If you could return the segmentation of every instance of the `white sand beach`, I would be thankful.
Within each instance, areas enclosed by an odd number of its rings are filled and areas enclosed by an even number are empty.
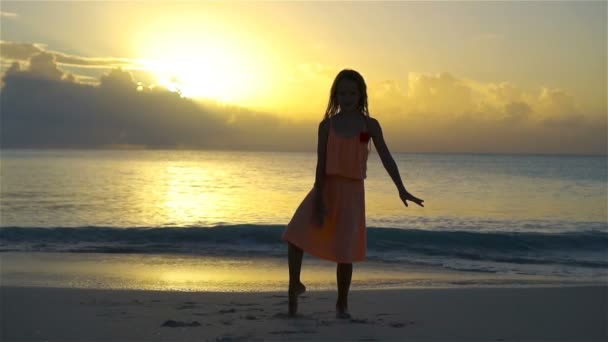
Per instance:
[[[300,298],[299,313],[296,318],[287,318],[287,294],[279,292],[188,292],[78,289],[31,287],[1,287],[1,341],[269,341],[278,340],[301,341],[416,341],[426,340],[447,341],[605,341],[608,337],[608,286],[588,287],[468,288],[434,289],[370,290],[351,290],[349,308],[353,319],[343,320],[335,318],[334,307],[336,293],[331,291],[309,291]]]

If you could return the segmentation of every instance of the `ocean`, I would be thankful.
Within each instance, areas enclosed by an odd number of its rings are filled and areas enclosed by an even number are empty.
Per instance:
[[[2,285],[9,285],[206,290],[274,290],[285,286],[287,279],[286,247],[279,237],[295,210],[313,185],[316,162],[316,153],[269,152],[137,150],[1,150],[0,155],[0,253]],[[608,161],[606,156],[434,154],[393,153],[405,185],[412,194],[425,200],[424,209],[411,202],[408,208],[400,201],[396,188],[375,152],[370,155],[365,183],[368,236],[368,261],[354,265],[353,288],[403,287],[555,285],[605,283],[608,278]],[[314,289],[335,288],[334,264],[306,255],[301,278]]]

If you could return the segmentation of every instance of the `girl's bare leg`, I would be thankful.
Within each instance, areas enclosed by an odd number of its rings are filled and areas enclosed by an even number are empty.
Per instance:
[[[351,283],[352,275],[352,263],[338,263],[336,273],[337,277],[338,293],[338,299],[336,304],[337,318],[350,318],[350,316],[347,312],[348,306],[348,296],[349,288]]]
[[[288,289],[289,304],[288,308],[290,316],[294,316],[297,312],[297,296],[305,292],[307,288],[300,282],[300,274],[302,262],[303,254],[303,250],[294,245],[288,242],[288,254],[289,276],[289,291]]]

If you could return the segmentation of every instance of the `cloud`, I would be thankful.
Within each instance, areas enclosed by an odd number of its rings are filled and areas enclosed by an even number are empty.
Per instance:
[[[0,11],[0,17],[3,18],[14,18],[18,17],[18,15],[17,13],[2,11]]]
[[[139,62],[135,60],[126,58],[91,58],[66,54],[59,52],[47,50],[45,45],[41,44],[13,42],[11,41],[0,41],[0,57],[11,60],[26,61],[35,55],[43,52],[54,56],[55,60],[58,65],[74,66],[86,68],[115,68],[120,67],[124,68],[135,67],[140,67]]]
[[[382,117],[393,118],[414,118],[422,116],[435,119],[450,120],[465,117],[473,117],[478,120],[500,121],[506,119],[514,121],[533,121],[542,122],[549,118],[568,117],[585,118],[574,97],[564,90],[557,88],[544,87],[531,91],[525,91],[513,84],[507,82],[495,83],[485,83],[464,79],[460,79],[447,72],[443,72],[436,74],[425,74],[409,73],[405,86],[397,80],[386,80],[370,85],[369,93],[371,106],[376,109],[375,114]],[[382,113],[388,108],[394,109],[392,113]]]
[[[41,52],[32,56],[29,61],[29,68],[22,71],[21,66],[19,62],[13,62],[12,64],[6,72],[7,75],[20,75],[24,77],[37,78],[35,79],[63,80],[70,82],[75,82],[75,76],[69,73],[65,73],[56,66],[54,55],[45,52]]]
[[[321,79],[322,80],[335,77],[334,72],[335,68],[330,66],[319,63],[301,63],[296,66],[296,75],[292,78],[295,80],[304,81],[317,80]]]
[[[515,153],[562,153],[607,154],[607,114],[605,110],[601,113],[584,112],[577,104],[576,98],[563,89],[546,87],[526,91],[509,82],[487,83],[458,78],[446,72],[435,74],[409,74],[405,81],[385,80],[370,85],[370,108],[372,115],[380,119],[389,143],[403,151]],[[562,142],[568,136],[568,145]]]
[[[501,82],[503,83],[495,84],[491,83],[486,85],[487,89],[488,98],[492,101],[498,103],[505,103],[523,101],[524,99],[524,94],[522,90],[516,86],[508,82]]]
[[[30,64],[29,71],[33,74],[42,77],[50,79],[59,80],[63,77],[63,72],[59,70],[56,64],[54,55],[46,53],[40,53],[35,55],[30,58]]]
[[[532,111],[531,107],[525,102],[519,101],[513,101],[515,102],[510,102],[505,105],[505,111],[506,115],[505,119],[511,121],[523,121],[527,120]]]
[[[69,73],[59,61],[59,53],[50,52],[34,44],[13,45],[13,55],[30,55],[27,60],[12,61],[5,73],[1,92],[0,139],[1,147],[65,147],[94,148],[108,146],[142,146],[152,148],[186,148],[299,151],[315,151],[317,127],[321,114],[308,121],[297,121],[271,114],[208,101],[202,102],[184,98],[161,87],[151,85],[141,71],[118,67],[106,68],[106,72],[96,78]],[[371,114],[380,120],[386,140],[392,151],[411,152],[536,153],[565,153],[606,154],[607,126],[606,112],[598,113],[585,112],[578,106],[576,98],[563,89],[546,86],[528,91],[508,82],[485,83],[459,77],[447,72],[435,73],[412,73],[402,80],[390,79],[368,84]],[[296,68],[296,72],[308,74],[312,83],[303,82],[299,86],[324,83],[311,91],[321,107],[327,102],[327,92],[336,70],[312,63]],[[313,96],[291,84],[285,96],[293,96],[304,109]]]
[[[118,68],[112,70],[107,74],[102,75],[100,79],[100,87],[105,88],[114,89],[120,91],[135,91],[137,87],[137,83],[134,81],[133,77],[130,72]]]
[[[371,113],[382,113],[382,116],[387,117],[393,117],[400,118],[400,113],[408,112],[412,111],[408,103],[408,94],[398,82],[394,80],[385,80],[373,85],[368,85],[369,108]]]
[[[466,85],[463,81],[456,78],[449,73],[442,72],[437,75],[417,74],[410,74],[408,86],[408,106],[411,111],[448,114],[451,113],[461,113],[477,109],[474,103],[472,93],[472,89]]]
[[[574,97],[563,90],[559,89],[552,89],[543,87],[538,96],[535,106],[539,112],[544,114],[542,119],[545,123],[552,124],[560,121],[571,122],[573,118],[580,118],[581,116],[580,111],[575,102]]]
[[[237,107],[225,106],[210,102],[200,103],[180,96],[161,87],[141,87],[130,72],[118,68],[110,70],[101,76],[97,85],[78,84],[57,66],[53,55],[44,52],[31,57],[28,67],[22,68],[20,62],[14,62],[4,75],[4,85],[1,92],[0,143],[3,148],[27,147],[32,148],[95,148],[111,146],[142,146],[150,148],[179,148],[285,150],[303,150],[315,148],[316,126],[309,123],[294,123],[274,116]]]

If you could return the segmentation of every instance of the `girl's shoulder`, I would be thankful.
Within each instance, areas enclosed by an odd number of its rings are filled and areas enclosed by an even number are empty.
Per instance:
[[[368,130],[372,136],[376,136],[381,135],[381,128],[380,124],[378,120],[370,116],[369,117],[365,117],[366,125]]]
[[[365,115],[363,116],[367,122],[377,122],[377,120],[370,115],[370,116]]]
[[[319,134],[327,135],[325,134],[327,134],[329,130],[330,120],[329,118],[324,118],[319,124],[318,128]]]
[[[379,124],[378,120],[373,117],[369,116],[364,116],[365,121],[368,125],[372,124],[371,125],[379,126]]]

